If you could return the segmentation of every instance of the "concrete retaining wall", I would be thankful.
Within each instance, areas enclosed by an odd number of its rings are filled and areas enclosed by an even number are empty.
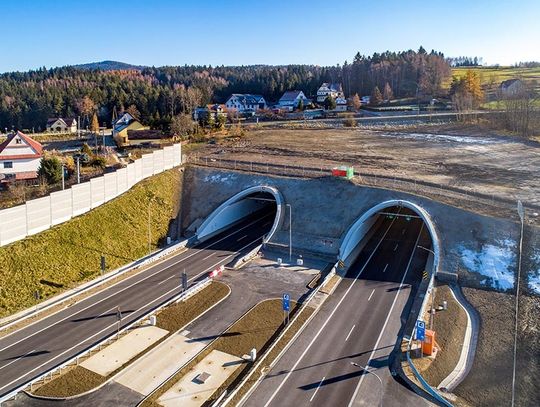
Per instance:
[[[460,284],[487,289],[486,277],[476,272],[470,272],[464,267],[463,256],[464,249],[479,254],[487,247],[499,247],[503,240],[517,241],[519,234],[519,225],[513,221],[485,216],[442,204],[420,196],[379,188],[363,187],[346,180],[329,177],[314,179],[304,179],[257,175],[231,171],[198,167],[191,167],[186,170],[184,188],[182,222],[184,228],[198,219],[204,219],[223,202],[246,188],[263,184],[277,188],[281,193],[285,203],[292,205],[293,248],[297,251],[304,250],[337,257],[342,240],[352,224],[371,208],[384,201],[395,199],[409,201],[423,208],[430,216],[440,238],[441,262],[439,266],[440,271],[454,275],[459,274]],[[287,246],[288,242],[288,222],[283,222],[271,239],[270,243]],[[510,264],[510,273],[514,272],[514,264]]]

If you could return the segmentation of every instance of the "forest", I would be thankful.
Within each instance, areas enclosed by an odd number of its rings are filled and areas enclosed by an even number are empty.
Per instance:
[[[137,114],[142,122],[157,128],[167,128],[175,114],[189,113],[198,105],[214,102],[223,103],[231,93],[251,93],[262,94],[270,103],[277,101],[284,91],[294,89],[303,90],[308,97],[313,96],[322,82],[341,82],[346,95],[370,95],[375,87],[382,89],[389,85],[395,97],[435,97],[445,93],[442,86],[450,74],[450,63],[442,53],[434,51],[428,52],[422,47],[416,51],[392,52],[388,51],[367,56],[357,53],[350,63],[346,61],[341,65],[324,67],[311,65],[270,66],[266,65],[238,66],[181,66],[145,67],[138,69],[109,70],[87,69],[70,66],[50,69],[42,68],[34,71],[5,73],[0,75],[0,130],[16,129],[33,132],[43,131],[49,117],[82,117],[82,127],[88,126],[94,111],[98,115],[100,125],[110,126],[112,115],[128,109]]]

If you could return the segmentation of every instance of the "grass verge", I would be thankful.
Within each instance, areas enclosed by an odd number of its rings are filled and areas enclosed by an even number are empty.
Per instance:
[[[440,285],[436,287],[434,303],[436,306],[442,304],[443,301],[447,301],[448,309],[444,311],[437,311],[434,319],[433,328],[436,333],[436,341],[441,348],[434,359],[428,357],[413,359],[413,362],[426,381],[433,387],[437,387],[448,375],[454,369],[458,362],[461,354],[467,323],[467,316],[465,312],[454,298],[448,285]]]
[[[112,270],[146,255],[149,249],[148,232],[150,223],[151,238],[150,245],[153,250],[160,245],[167,235],[172,221],[177,217],[181,192],[180,174],[176,168],[143,181],[121,196],[81,216],[43,232],[6,246],[0,248],[0,318],[36,304],[35,295],[36,290],[43,300],[96,277],[100,274],[100,259],[103,254],[106,259],[107,269]],[[147,213],[150,206],[150,219]]]
[[[170,333],[149,347],[129,361],[113,372],[106,376],[99,375],[81,366],[76,366],[64,372],[64,373],[36,389],[33,393],[38,396],[53,397],[68,397],[78,395],[91,390],[102,384],[150,351],[161,343],[174,333],[196,318],[228,295],[230,291],[227,285],[215,281],[193,296],[183,302],[177,303],[166,308],[157,315],[157,327],[168,330]]]
[[[214,349],[240,357],[248,353],[252,348],[256,348],[258,354],[262,354],[277,337],[283,328],[283,313],[281,300],[274,299],[260,302],[234,324],[225,332],[178,372],[155,393],[141,405],[145,407],[159,407],[157,400],[186,374],[193,370],[194,366],[202,360]],[[238,383],[251,367],[251,363],[245,363],[234,372],[223,385],[219,387],[209,399],[202,405],[209,406],[226,389]],[[309,312],[304,312],[299,320],[296,328],[290,330],[280,344],[272,352],[276,356],[312,312],[311,308]],[[299,308],[298,303],[292,303],[292,316]]]

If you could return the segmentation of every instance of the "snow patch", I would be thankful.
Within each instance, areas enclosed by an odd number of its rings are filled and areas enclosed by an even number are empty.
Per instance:
[[[487,278],[480,281],[481,284],[490,286],[495,289],[502,290],[508,290],[513,289],[515,281],[513,267],[516,263],[516,242],[510,239],[506,239],[498,242],[498,246],[489,244],[483,245],[481,251],[477,251],[471,250],[462,246],[459,249],[461,259],[464,266],[471,272],[479,273]]]
[[[396,137],[401,138],[418,140],[419,139],[430,141],[451,143],[474,144],[480,145],[489,144],[497,144],[501,142],[493,138],[461,136],[448,135],[440,134],[416,133],[398,133],[396,134],[383,134],[383,136],[390,137]]]
[[[532,259],[537,265],[538,268],[535,273],[531,272],[528,276],[528,285],[531,290],[540,295],[540,251],[538,251],[533,255]]]
[[[212,174],[214,175],[209,175],[205,176],[204,181],[205,182],[218,183],[231,184],[235,177],[233,174],[226,174],[228,175],[220,174]]]

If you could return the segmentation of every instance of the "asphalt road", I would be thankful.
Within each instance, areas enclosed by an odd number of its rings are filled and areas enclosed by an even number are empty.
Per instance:
[[[117,327],[117,307],[121,310],[122,316],[121,327],[128,324],[179,293],[181,282],[181,273],[185,270],[190,282],[204,278],[208,272],[223,264],[228,263],[241,252],[250,250],[260,243],[263,235],[269,231],[273,222],[274,211],[254,214],[230,230],[182,253],[172,257],[92,296],[77,303],[72,306],[0,339],[0,397],[8,394],[18,387],[78,354],[116,331]]]
[[[426,405],[426,402],[394,380],[389,371],[388,360],[408,313],[407,305],[414,296],[426,262],[428,252],[416,248],[418,244],[429,247],[430,237],[421,220],[399,217],[392,219],[384,219],[344,279],[313,320],[251,395],[245,405],[250,406],[329,406]],[[368,373],[362,368],[367,366]]]

